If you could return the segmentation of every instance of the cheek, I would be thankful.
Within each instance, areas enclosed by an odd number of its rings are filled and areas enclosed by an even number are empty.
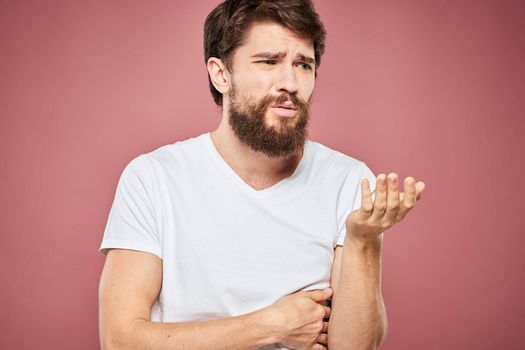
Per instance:
[[[250,80],[250,85],[252,89],[253,92],[259,95],[266,94],[269,92],[272,86],[272,79],[271,74],[254,74],[249,78]]]
[[[239,76],[234,80],[236,88],[244,95],[248,94],[254,96],[262,96],[268,93],[268,92],[271,87],[271,78],[268,74],[266,75],[257,74],[256,72],[247,72],[250,74],[244,74],[241,76]]]
[[[303,91],[302,96],[305,101],[308,102],[313,92],[314,86],[315,85],[314,82],[309,82],[303,87]]]

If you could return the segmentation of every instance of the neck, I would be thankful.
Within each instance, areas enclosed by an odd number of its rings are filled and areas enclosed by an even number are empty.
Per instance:
[[[271,158],[261,152],[255,151],[248,146],[242,143],[234,133],[227,121],[223,118],[218,128],[210,133],[214,145],[226,163],[242,178],[247,182],[264,183],[269,186],[283,179],[292,175],[300,161],[303,153],[302,149],[287,157],[279,159]]]

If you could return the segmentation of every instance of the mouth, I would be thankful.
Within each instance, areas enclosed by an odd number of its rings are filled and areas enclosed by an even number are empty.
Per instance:
[[[275,108],[280,108],[284,109],[293,110],[295,111],[298,108],[290,101],[286,101],[286,102],[278,104],[275,104],[270,107]]]
[[[292,101],[287,101],[278,104],[274,104],[270,106],[273,112],[277,115],[281,117],[290,118],[294,117],[297,113],[297,108],[293,103]]]
[[[281,117],[291,118],[295,116],[297,114],[297,110],[294,108],[283,107],[279,105],[277,106],[272,106],[271,109],[275,114]]]

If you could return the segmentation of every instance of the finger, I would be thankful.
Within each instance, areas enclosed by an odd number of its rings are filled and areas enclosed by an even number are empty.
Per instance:
[[[396,173],[391,173],[388,175],[387,194],[387,205],[385,214],[383,218],[384,222],[391,225],[395,223],[395,219],[400,208],[399,189],[398,177]]]
[[[321,332],[326,333],[328,332],[328,328],[329,322],[325,321],[323,323],[323,328]]]
[[[312,350],[328,350],[327,347],[323,346],[322,344],[316,343],[312,348]]]
[[[360,184],[361,200],[361,204],[360,208],[352,213],[355,219],[361,221],[365,221],[369,218],[372,213],[373,209],[373,198],[371,193],[369,180],[366,178],[362,178]]]
[[[327,306],[323,306],[325,309],[325,317],[323,318],[329,318],[331,313],[331,308]]]
[[[424,189],[427,186],[424,184],[425,183],[421,181],[416,183],[416,201],[421,199],[422,193]]]
[[[361,209],[363,213],[363,219],[367,219],[372,214],[373,206],[373,200],[369,182],[368,179],[364,178],[361,182]]]
[[[376,181],[376,188],[375,199],[373,207],[373,211],[371,215],[369,220],[376,222],[380,222],[386,210],[387,201],[387,191],[386,176],[383,172],[377,176]]]
[[[320,302],[329,299],[332,294],[332,289],[328,287],[328,288],[309,291],[304,292],[304,295],[310,298],[316,302]]]
[[[413,177],[407,177],[404,181],[404,187],[403,198],[400,204],[400,208],[397,214],[396,221],[399,221],[405,217],[410,210],[414,207],[416,200],[416,190],[415,181]]]
[[[321,333],[323,332],[319,333],[317,340],[317,343],[325,345],[327,345],[327,333]]]

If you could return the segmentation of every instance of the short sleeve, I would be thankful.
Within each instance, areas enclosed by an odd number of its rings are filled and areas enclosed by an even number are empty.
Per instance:
[[[162,258],[162,252],[159,235],[156,228],[156,224],[154,208],[151,194],[152,190],[151,169],[148,169],[149,164],[144,155],[140,155],[128,163],[121,175],[118,182],[115,195],[106,225],[101,245],[99,251],[106,256],[108,249],[113,248],[129,249],[147,252],[154,254]]]
[[[372,198],[375,199],[376,178],[374,174],[366,164],[362,162],[351,170],[350,170],[339,193],[337,206],[338,210],[338,229],[336,245],[343,245],[346,234],[346,219],[351,212],[361,207],[361,190],[360,185],[361,179],[366,178],[368,179],[372,193]]]

